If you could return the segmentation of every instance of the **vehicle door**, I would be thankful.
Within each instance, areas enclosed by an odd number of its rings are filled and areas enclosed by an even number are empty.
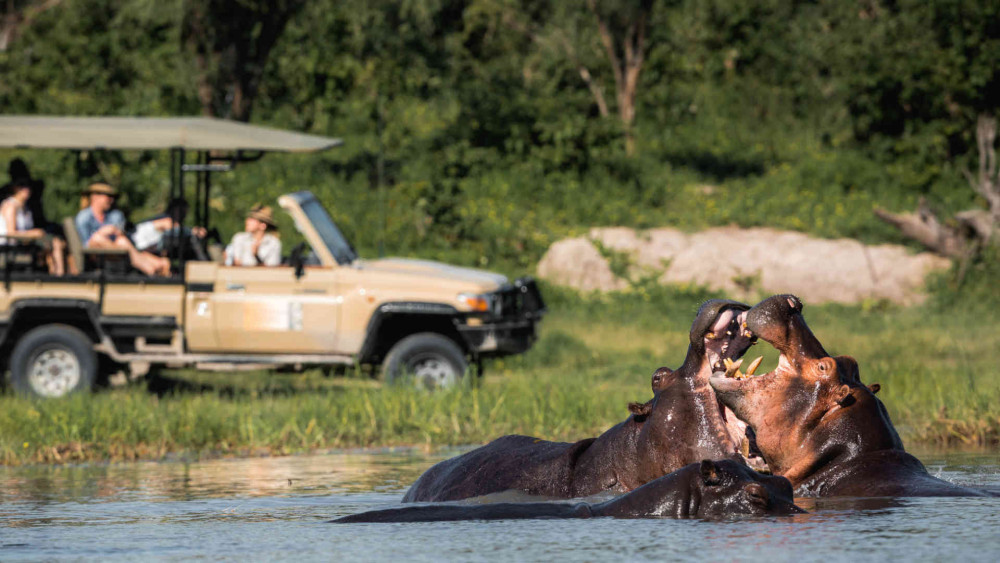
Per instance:
[[[291,266],[258,267],[219,266],[211,298],[217,343],[220,352],[265,353],[329,354],[337,352],[337,332],[342,301],[336,289],[336,268],[318,266],[305,268],[300,277]]]

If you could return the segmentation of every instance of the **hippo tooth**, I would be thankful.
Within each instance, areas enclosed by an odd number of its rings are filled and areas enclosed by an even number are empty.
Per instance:
[[[763,358],[762,355],[751,362],[746,372],[746,376],[753,376],[756,370],[762,362]]]
[[[742,358],[735,361],[729,360],[727,359],[728,362],[726,371],[725,373],[726,377],[733,377],[737,374],[742,375],[739,371],[739,368],[743,362]]]
[[[705,334],[705,338],[708,339],[715,339],[716,337],[715,333],[713,332],[708,332]]]
[[[740,447],[741,453],[744,458],[750,458],[750,445],[749,440],[745,435],[741,441]]]

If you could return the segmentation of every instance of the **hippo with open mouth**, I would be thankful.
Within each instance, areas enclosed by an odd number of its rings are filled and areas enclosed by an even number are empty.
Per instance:
[[[554,498],[570,498],[587,496],[604,491],[625,492],[701,459],[743,459],[740,448],[744,424],[734,416],[727,417],[708,382],[712,372],[740,358],[754,341],[742,327],[748,305],[729,300],[711,300],[701,305],[689,335],[690,344],[684,364],[675,371],[660,369],[654,376],[654,398],[646,404],[630,404],[631,417],[597,437],[572,443],[552,442],[526,436],[505,436],[463,455],[438,463],[422,475],[404,496],[403,502],[435,502],[456,500],[510,490]]]
[[[794,504],[792,487],[787,479],[758,473],[739,463],[729,460],[716,461],[703,460],[656,479],[628,493],[599,504],[538,502],[518,503],[422,505],[365,512],[336,519],[333,523],[412,522],[474,520],[611,517],[620,518],[691,518],[716,519],[743,516],[787,515],[805,512]]]
[[[713,374],[710,381],[721,401],[750,426],[756,445],[774,474],[789,478],[798,496],[856,496],[869,497],[892,496],[991,496],[987,492],[961,487],[930,476],[919,460],[906,452],[882,402],[875,395],[877,385],[867,387],[861,383],[857,362],[849,356],[830,357],[804,322],[801,300],[791,295],[775,295],[754,306],[746,316],[746,327],[753,335],[770,343],[780,352],[778,365],[771,373],[745,376],[737,369]]]

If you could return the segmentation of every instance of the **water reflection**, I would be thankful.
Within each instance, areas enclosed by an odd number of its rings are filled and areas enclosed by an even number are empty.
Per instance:
[[[514,521],[334,526],[324,522],[341,515],[398,504],[406,487],[433,463],[456,452],[450,451],[431,456],[404,450],[293,457],[62,467],[0,468],[0,561],[91,557],[128,559],[171,558],[339,560],[478,560],[625,559],[634,557],[679,560],[791,560],[858,561],[896,557],[920,560],[961,559],[991,561],[1000,560],[1000,499],[980,498],[936,499],[798,499],[812,513],[778,518],[740,519],[718,522],[658,520]],[[935,474],[958,483],[1000,489],[1000,458],[994,453],[929,453],[922,457]]]
[[[387,451],[328,455],[226,459],[197,462],[149,463],[67,466],[42,466],[0,469],[0,503],[21,502],[56,503],[60,502],[165,501],[186,501],[208,498],[230,498],[287,495],[400,491],[409,485],[428,467],[447,454],[429,456],[408,452]]]

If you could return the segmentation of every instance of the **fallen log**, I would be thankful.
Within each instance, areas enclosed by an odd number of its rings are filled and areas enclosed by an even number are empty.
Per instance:
[[[943,256],[955,259],[961,259],[968,255],[970,244],[966,229],[960,229],[943,223],[931,209],[922,197],[915,211],[906,213],[894,213],[878,208],[874,210],[875,215],[880,219],[899,228],[903,235],[916,241],[929,250]]]

